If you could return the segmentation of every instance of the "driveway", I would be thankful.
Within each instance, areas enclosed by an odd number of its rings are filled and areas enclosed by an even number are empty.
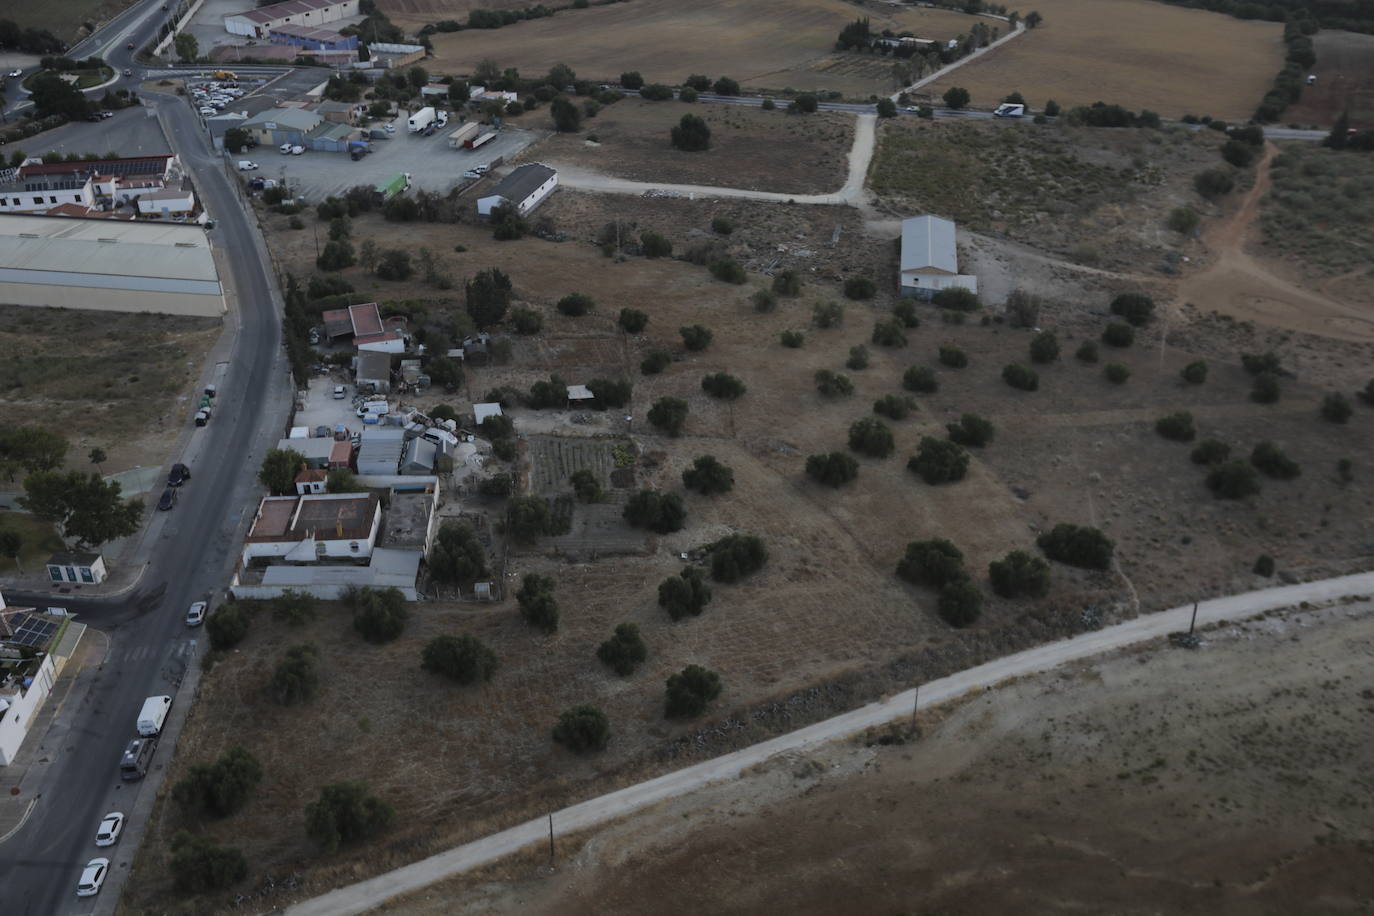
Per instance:
[[[917,706],[917,691],[913,689],[778,738],[557,811],[548,819],[536,819],[373,878],[291,906],[286,916],[346,916],[364,913],[402,895],[491,862],[532,845],[547,842],[551,828],[556,837],[586,830],[712,783],[730,779],[778,754],[798,751],[843,738],[911,715]],[[1188,629],[1192,605],[1169,610],[1017,653],[919,686],[919,707],[939,705],[972,691],[987,689],[1008,679],[1051,670],[1065,663],[1166,636],[1169,632]],[[1197,622],[1202,625],[1243,618],[1306,601],[1316,603],[1374,592],[1374,573],[1365,573],[1208,600],[1197,605]]]

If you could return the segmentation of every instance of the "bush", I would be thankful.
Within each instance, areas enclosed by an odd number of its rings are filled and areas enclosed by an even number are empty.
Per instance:
[[[961,628],[970,626],[976,622],[980,615],[984,597],[974,584],[967,579],[959,579],[946,584],[940,591],[937,608],[940,616],[945,622],[954,627]]]
[[[1333,392],[1325,395],[1323,399],[1320,412],[1323,419],[1333,423],[1343,424],[1348,421],[1353,412],[1350,401],[1342,394]]]
[[[486,550],[470,525],[455,521],[445,521],[440,527],[433,546],[426,561],[432,578],[437,582],[444,583],[469,582],[486,577],[489,573],[486,563]],[[509,475],[501,474],[482,482],[483,495],[489,495],[486,490],[492,481],[500,481],[501,495],[509,495],[511,484]],[[498,486],[491,486],[491,490],[497,490]]]
[[[685,525],[686,511],[679,494],[648,489],[642,489],[629,498],[622,513],[623,518],[632,526],[647,528],[659,534],[666,534],[680,530]]]
[[[641,310],[630,308],[622,308],[618,317],[618,326],[628,334],[636,334],[641,332],[646,328],[649,321],[649,316]]]
[[[612,408],[622,408],[628,405],[632,399],[633,386],[629,381],[600,378],[594,378],[587,382],[586,387],[594,396],[596,405],[599,409]]]
[[[297,627],[314,620],[317,612],[318,599],[314,595],[292,589],[284,589],[282,594],[270,600],[274,620],[285,622],[293,627]]]
[[[187,895],[223,890],[246,877],[248,870],[247,862],[242,852],[237,848],[217,846],[207,837],[183,831],[176,835],[173,842],[174,849],[170,864],[177,893]]]
[[[640,92],[640,98],[651,101],[662,101],[671,100],[674,95],[672,88],[663,84],[650,84],[643,87]]]
[[[345,782],[322,786],[318,800],[308,804],[305,810],[307,835],[323,853],[335,853],[341,845],[349,845],[369,839],[386,829],[394,819],[394,809],[387,803],[369,793],[363,782]]]
[[[1054,333],[1050,331],[1042,331],[1033,337],[1029,346],[1029,355],[1032,362],[1038,364],[1047,364],[1052,363],[1058,359],[1060,351],[1060,346]]]
[[[710,330],[700,325],[679,328],[685,348],[690,351],[697,352],[705,350],[711,342],[713,336]]]
[[[1188,411],[1179,411],[1161,418],[1155,424],[1156,431],[1160,436],[1173,441],[1190,442],[1196,437],[1196,431],[1192,414]]]
[[[837,488],[856,478],[858,474],[858,463],[853,457],[843,452],[835,451],[826,454],[814,454],[808,457],[805,466],[805,473],[816,482]]]
[[[786,330],[780,333],[780,342],[784,347],[796,349],[802,347],[804,343],[804,332],[797,330]]]
[[[653,232],[646,232],[641,235],[641,247],[644,254],[647,258],[659,258],[672,256],[672,244],[664,235]]]
[[[813,323],[817,328],[826,329],[840,326],[843,319],[843,306],[836,302],[829,302],[821,304],[817,304],[813,307],[812,318]]]
[[[268,687],[268,694],[274,702],[284,706],[296,705],[313,698],[319,682],[319,675],[317,667],[318,651],[313,645],[303,644],[289,647],[284,658],[276,667]]]
[[[1208,366],[1206,362],[1202,360],[1197,360],[1186,365],[1181,372],[1181,377],[1187,382],[1191,384],[1202,384],[1206,381],[1208,373]]]
[[[1270,373],[1263,373],[1255,378],[1250,396],[1251,400],[1257,403],[1266,404],[1276,403],[1280,398],[1281,392],[1277,376]]]
[[[711,263],[709,267],[712,276],[719,280],[736,285],[744,285],[747,281],[747,276],[742,266],[737,262],[731,259],[721,259]]]
[[[743,396],[747,390],[745,383],[738,378],[723,372],[717,372],[704,376],[701,383],[701,389],[711,397],[723,400],[735,400]]]
[[[1093,527],[1059,523],[1049,532],[1040,535],[1037,541],[1038,546],[1051,560],[1086,569],[1105,570],[1110,567],[1114,550],[1114,542],[1099,530]]]
[[[875,322],[871,338],[873,344],[893,348],[908,346],[908,340],[903,331],[903,327],[900,321],[894,319]]]
[[[241,809],[263,776],[262,766],[252,753],[241,746],[234,745],[213,763],[199,763],[191,765],[186,776],[173,786],[172,798],[192,813],[203,813],[222,818]]]
[[[935,292],[931,300],[932,304],[939,308],[963,312],[975,311],[982,306],[975,293],[963,287],[949,287]]]
[[[970,94],[968,90],[961,87],[952,87],[943,94],[942,98],[947,108],[954,109],[961,109],[970,103]]]
[[[1034,391],[1038,389],[1038,374],[1033,370],[1021,364],[1009,364],[1002,370],[1002,378],[1006,384],[1017,389],[1027,391]]]
[[[584,468],[573,473],[569,479],[578,500],[585,503],[591,503],[599,501],[603,497],[603,492],[596,474],[592,471]]]
[[[851,277],[845,280],[843,288],[845,297],[854,300],[867,300],[873,298],[877,291],[876,286],[873,281],[865,277]]]
[[[595,309],[595,302],[591,297],[580,293],[572,293],[560,299],[557,304],[557,308],[560,313],[572,317],[582,317]]]
[[[968,356],[961,348],[951,345],[941,345],[938,354],[939,362],[943,365],[950,368],[966,368],[969,362]]]
[[[784,270],[775,275],[772,280],[772,291],[780,296],[795,297],[799,295],[802,287],[800,276],[796,270]]]
[[[660,374],[672,361],[671,354],[665,350],[656,348],[649,351],[645,358],[641,362],[640,367],[642,374],[649,375]]]
[[[1086,341],[1076,350],[1075,355],[1076,359],[1086,364],[1094,364],[1098,362],[1099,356],[1098,348],[1096,342],[1090,341]]]
[[[410,255],[405,251],[398,249],[389,249],[382,252],[374,270],[374,275],[381,279],[395,281],[405,280],[412,276],[413,270]]]
[[[1248,144],[1234,139],[1226,140],[1221,150],[1222,158],[1230,164],[1239,168],[1246,168],[1253,162],[1255,155],[1254,148]]]
[[[909,459],[908,469],[919,475],[927,484],[935,485],[962,480],[966,476],[969,460],[968,453],[957,443],[926,436],[921,439],[918,449],[918,454]]]
[[[373,643],[384,643],[396,639],[403,631],[409,614],[403,594],[397,588],[377,589],[364,588],[353,590],[345,600],[352,605],[354,629],[366,640]]]
[[[1216,498],[1239,499],[1258,494],[1260,490],[1256,469],[1244,461],[1237,460],[1216,465],[1209,473],[1205,482]]]
[[[712,455],[704,455],[696,458],[691,467],[684,470],[682,474],[682,480],[685,488],[696,491],[703,495],[714,495],[729,492],[734,486],[733,470],[720,462]]]
[[[670,718],[690,718],[701,714],[709,703],[718,697],[722,689],[719,674],[697,665],[689,665],[680,672],[672,675],[667,679],[665,695],[665,717]]]
[[[1250,461],[1260,471],[1273,479],[1289,480],[1300,476],[1301,470],[1300,466],[1288,456],[1274,442],[1266,440],[1257,444],[1252,451]]]
[[[687,114],[682,116],[679,124],[671,129],[670,134],[671,145],[675,148],[686,152],[705,151],[710,148],[711,131],[703,119],[693,114]]]
[[[1170,211],[1166,221],[1167,228],[1184,236],[1192,236],[1197,230],[1201,221],[1200,215],[1190,207],[1177,207]]]
[[[1130,370],[1125,364],[1115,362],[1104,365],[1104,375],[1112,384],[1124,384],[1129,378],[1131,374]]]
[[[830,370],[822,369],[815,372],[814,378],[818,392],[824,397],[847,396],[853,393],[853,385],[851,380],[845,375],[833,372]]]
[[[1366,384],[1365,388],[1356,393],[1362,402],[1369,405],[1374,405],[1374,379],[1372,379]]]
[[[711,548],[711,575],[716,582],[733,583],[759,570],[766,564],[768,557],[767,549],[762,540],[756,536],[732,534],[716,542]]]
[[[873,407],[874,413],[896,421],[905,419],[915,409],[915,402],[910,398],[892,394],[888,394],[875,401]]]
[[[1261,354],[1243,354],[1241,358],[1242,366],[1247,373],[1253,376],[1258,376],[1267,374],[1276,376],[1282,372],[1280,359],[1272,350]]]
[[[966,578],[963,568],[963,553],[945,538],[908,542],[904,556],[897,565],[896,574],[901,578],[914,584],[940,588],[951,582]]]
[[[1234,188],[1234,179],[1229,171],[1222,169],[1209,169],[1197,174],[1194,179],[1194,187],[1201,196],[1208,199],[1215,199],[1230,193]]]
[[[1142,327],[1149,323],[1152,318],[1155,306],[1151,297],[1138,293],[1122,293],[1114,298],[1110,306],[1111,313],[1123,317],[1131,326]]]
[[[757,289],[750,297],[756,312],[763,313],[769,313],[775,310],[777,302],[775,294],[769,290],[765,289]]]
[[[323,271],[338,271],[351,266],[357,262],[351,242],[344,240],[327,242],[323,249],[316,259],[316,267]]]
[[[548,633],[557,632],[559,621],[559,607],[553,593],[557,583],[552,577],[535,573],[525,574],[516,596],[522,616],[526,622]]]
[[[620,676],[627,676],[633,673],[637,667],[647,659],[647,648],[636,625],[632,623],[622,623],[617,626],[611,638],[600,644],[597,650],[597,658]]]
[[[914,303],[905,299],[898,302],[893,309],[893,316],[904,327],[908,329],[916,328],[920,326],[919,318]]]
[[[676,437],[680,435],[687,419],[689,408],[687,402],[671,397],[663,397],[654,402],[648,413],[649,422],[670,437]]]
[[[688,103],[695,103],[699,97],[699,93],[694,89],[690,87],[685,87],[678,91],[678,97],[681,102]]]
[[[814,113],[818,108],[818,99],[815,94],[809,93],[803,93],[795,98],[788,106],[788,111],[794,113]]]
[[[969,447],[983,447],[990,443],[994,436],[994,424],[989,420],[973,413],[964,413],[957,423],[947,424],[946,428],[949,439],[959,445]]]
[[[733,221],[725,217],[713,217],[710,225],[713,232],[718,234],[727,236],[733,233],[734,229]]]
[[[1267,578],[1273,576],[1275,569],[1275,561],[1271,556],[1264,554],[1257,558],[1253,567],[1253,573]]]
[[[1109,323],[1101,335],[1102,342],[1110,346],[1120,348],[1128,348],[1134,343],[1134,331],[1130,325],[1119,323]]]
[[[231,601],[220,606],[215,613],[206,618],[205,625],[211,648],[220,651],[225,651],[239,644],[246,635],[250,627],[251,620],[244,605]]]
[[[677,576],[667,578],[658,587],[658,604],[666,610],[673,621],[677,621],[686,616],[699,616],[712,597],[711,591],[703,579],[699,570],[694,567],[687,567]]]
[[[513,328],[516,333],[523,335],[531,335],[539,333],[543,326],[543,319],[541,314],[531,309],[525,308],[517,308],[510,313]]]
[[[1016,550],[1008,553],[1003,559],[989,563],[989,576],[994,592],[1001,597],[1011,599],[1022,597],[1043,598],[1048,594],[1050,579],[1050,568],[1046,560],[1021,550]]]
[[[890,455],[896,446],[891,429],[879,419],[866,417],[854,422],[849,428],[848,439],[849,449],[874,458],[884,458]]]
[[[489,681],[500,665],[494,652],[477,638],[468,634],[458,635],[442,635],[429,640],[422,652],[422,667],[426,671],[444,676],[464,686]]]
[[[1226,461],[1230,454],[1230,446],[1224,442],[1213,438],[1201,440],[1192,451],[1190,455],[1192,462],[1201,465],[1217,465]]]
[[[932,394],[938,391],[939,383],[932,369],[924,366],[911,366],[904,372],[902,382],[904,389],[918,393]]]
[[[610,737],[609,722],[605,714],[599,708],[588,705],[579,705],[568,709],[561,713],[557,724],[553,730],[553,740],[577,754],[604,750]]]

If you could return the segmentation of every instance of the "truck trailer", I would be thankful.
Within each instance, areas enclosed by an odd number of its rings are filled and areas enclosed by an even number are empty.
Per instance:
[[[481,129],[480,122],[473,121],[463,124],[448,136],[448,144],[450,148],[457,149],[467,147],[469,141],[477,136]]]
[[[138,716],[137,727],[139,734],[144,737],[150,737],[159,734],[172,703],[172,696],[153,696],[146,699]]]
[[[408,130],[413,133],[422,131],[436,120],[436,112],[435,108],[426,106],[413,114],[408,118]]]
[[[495,132],[488,132],[469,140],[467,143],[468,148],[473,149],[477,149],[494,139],[497,136]]]
[[[383,201],[389,200],[393,197],[409,189],[411,185],[411,173],[397,173],[382,183],[377,185],[374,189],[375,194]]]

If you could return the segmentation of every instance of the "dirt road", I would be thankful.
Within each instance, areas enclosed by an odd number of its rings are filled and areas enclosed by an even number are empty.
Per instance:
[[[357,884],[290,906],[285,912],[291,916],[343,916],[363,913],[392,899],[504,857],[533,844],[547,842],[550,830],[556,835],[576,833],[717,782],[735,779],[744,771],[783,753],[805,750],[911,715],[918,701],[915,689],[746,749],[554,812],[551,819],[536,819]],[[920,686],[919,707],[935,706],[1016,677],[1046,671],[1069,662],[1121,648],[1187,628],[1193,607],[1187,606],[1147,616],[1072,639],[1033,648]],[[1200,625],[1239,619],[1306,601],[1315,603],[1374,592],[1374,572],[1251,592],[1202,602],[1197,607],[1197,620]]]

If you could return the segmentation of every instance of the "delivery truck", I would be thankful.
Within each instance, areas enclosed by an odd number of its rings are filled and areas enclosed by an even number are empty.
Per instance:
[[[139,734],[144,737],[150,737],[159,734],[172,703],[172,696],[154,696],[146,699],[138,716],[137,727]]]
[[[430,124],[436,120],[436,112],[435,108],[426,106],[413,114],[408,118],[408,130],[413,133],[425,130]]]
[[[409,189],[411,182],[411,173],[397,173],[373,189],[376,194],[382,201],[389,200],[393,197]]]
[[[996,108],[993,113],[994,117],[1011,118],[1019,118],[1023,116],[1025,112],[1025,106],[1022,104],[1010,103],[1003,103]]]

